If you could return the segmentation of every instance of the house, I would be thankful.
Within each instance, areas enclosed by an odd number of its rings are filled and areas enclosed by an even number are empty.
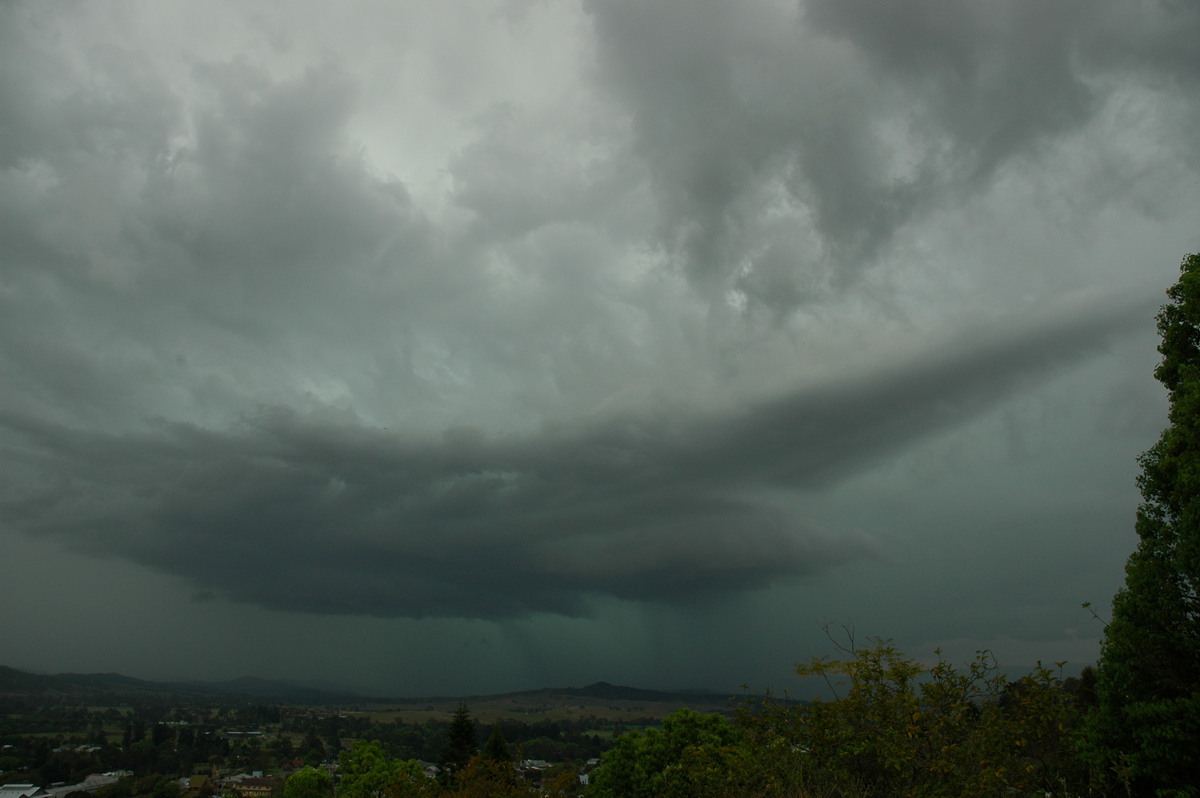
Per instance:
[[[194,774],[187,778],[186,789],[194,795],[205,794],[212,794],[214,790],[213,781],[209,774]]]
[[[282,788],[282,779],[267,777],[251,777],[239,781],[231,786],[241,798],[268,798],[276,788]]]
[[[52,786],[47,791],[47,798],[63,798],[74,792],[94,790],[106,785],[117,783],[120,777],[117,772],[89,774],[82,783]]]
[[[0,798],[43,798],[50,795],[49,791],[42,787],[37,786],[31,784],[8,784],[0,787]]]

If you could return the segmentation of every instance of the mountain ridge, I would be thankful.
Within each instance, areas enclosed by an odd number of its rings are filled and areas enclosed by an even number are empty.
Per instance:
[[[158,681],[141,679],[113,672],[39,674],[0,664],[0,696],[60,695],[64,697],[92,697],[167,698],[171,696],[198,698],[218,698],[257,701],[267,700],[307,704],[407,703],[451,700],[454,696],[415,696],[401,697],[369,694],[354,690],[314,686],[295,681],[247,676],[217,681]],[[618,701],[675,702],[692,698],[714,701],[728,694],[704,689],[678,690],[656,690],[597,681],[582,687],[548,687],[492,694],[462,695],[461,700],[469,700],[556,695]]]

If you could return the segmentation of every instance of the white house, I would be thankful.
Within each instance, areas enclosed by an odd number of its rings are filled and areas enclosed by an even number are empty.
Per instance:
[[[32,784],[8,784],[0,787],[0,798],[43,798],[50,793],[43,787],[39,787]]]

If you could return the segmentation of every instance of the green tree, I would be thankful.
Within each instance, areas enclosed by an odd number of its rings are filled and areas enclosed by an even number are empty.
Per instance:
[[[1200,796],[1200,655],[1200,255],[1191,254],[1182,261],[1180,280],[1166,292],[1170,300],[1157,315],[1162,360],[1153,374],[1168,390],[1168,423],[1157,443],[1140,457],[1141,472],[1138,483],[1143,499],[1136,516],[1137,547],[1127,561],[1124,586],[1114,597],[1097,670],[1098,707],[1090,719],[1088,753],[1095,767],[1136,795]]]
[[[299,749],[302,753],[303,758],[306,764],[311,765],[315,765],[325,760],[326,753],[325,746],[318,735],[315,728],[310,727]]]
[[[357,740],[348,750],[343,751],[339,761],[340,779],[337,792],[338,798],[422,798],[438,794],[436,783],[425,775],[423,768],[414,760],[391,759],[386,754],[380,741]]]
[[[492,733],[485,745],[483,751],[483,756],[494,761],[510,763],[513,758],[506,740],[498,724],[493,729]]]
[[[682,709],[664,719],[661,729],[628,732],[617,739],[612,749],[606,752],[591,775],[590,796],[601,798],[681,798],[749,794],[745,780],[751,771],[741,732],[724,717]]]
[[[377,798],[382,792],[389,779],[390,760],[386,754],[381,743],[377,741],[358,740],[349,749],[342,752],[339,758],[339,774],[338,795],[344,798]]]
[[[485,755],[475,755],[460,769],[455,773],[453,789],[448,793],[447,798],[523,798],[530,795],[529,787],[519,783],[513,767],[510,762],[496,760]]]
[[[284,798],[327,798],[333,794],[333,784],[330,774],[325,769],[311,766],[306,766],[297,771],[287,778],[284,787]]]
[[[841,659],[816,658],[796,669],[801,675],[823,677],[833,693],[832,698],[801,705],[772,702],[745,711],[740,718],[756,760],[756,769],[766,781],[759,795],[807,794],[937,796],[991,796],[1078,791],[1087,779],[1074,754],[1080,715],[1076,698],[1049,669],[1039,666],[1030,674],[1013,683],[1000,673],[988,652],[982,652],[963,670],[941,659],[928,669],[906,657],[886,641],[875,640],[868,646],[856,646],[851,638]]]
[[[477,740],[475,724],[465,703],[460,703],[449,725],[447,746],[443,749],[439,763],[440,771],[444,785],[451,786],[458,771],[462,770],[477,752]]]
[[[269,750],[271,754],[278,762],[285,763],[292,759],[294,754],[292,742],[289,737],[281,732],[271,741]]]

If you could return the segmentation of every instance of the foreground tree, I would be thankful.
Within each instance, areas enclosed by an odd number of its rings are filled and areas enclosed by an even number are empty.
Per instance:
[[[617,738],[614,747],[605,753],[591,777],[590,795],[594,798],[681,798],[765,794],[745,782],[754,775],[741,732],[724,717],[682,709],[664,719],[661,729],[628,732]]]
[[[333,794],[333,783],[329,772],[322,768],[305,766],[288,777],[284,785],[283,798],[330,798]]]
[[[380,741],[357,740],[350,749],[342,752],[340,760],[340,779],[337,792],[338,798],[430,798],[439,794],[440,790],[434,780],[426,776],[420,764],[414,760],[393,759],[387,756]]]
[[[839,659],[816,658],[796,669],[801,675],[823,677],[834,695],[804,706],[767,700],[762,706],[748,708],[740,718],[755,758],[755,771],[766,781],[756,795],[864,795],[950,797],[1080,793],[1087,779],[1075,756],[1078,702],[1051,670],[1041,666],[1012,683],[999,671],[989,652],[982,652],[963,670],[943,660],[928,668],[905,656],[886,641],[874,640],[867,646],[856,645],[850,636]]]
[[[1169,423],[1157,443],[1140,457],[1142,472],[1137,482],[1144,498],[1135,519],[1139,543],[1127,562],[1125,585],[1114,598],[1097,671],[1099,706],[1090,719],[1089,754],[1094,764],[1136,796],[1200,796],[1200,676],[1200,255],[1192,254],[1183,260],[1180,280],[1167,292],[1171,301],[1163,306],[1157,318],[1162,360],[1154,374],[1169,393]]]
[[[453,786],[456,774],[463,769],[477,752],[477,738],[475,724],[465,704],[461,702],[452,719],[448,729],[448,741],[439,761],[440,775],[445,786]]]
[[[446,798],[525,798],[530,795],[529,787],[520,783],[511,762],[497,760],[485,755],[475,755],[455,774],[453,788],[446,794]]]

